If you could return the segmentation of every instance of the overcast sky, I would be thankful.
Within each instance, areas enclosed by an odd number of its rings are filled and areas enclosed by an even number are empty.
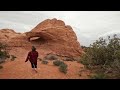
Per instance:
[[[29,31],[35,27],[37,25],[44,20],[49,18],[50,19],[55,18],[60,19],[64,21],[66,25],[71,25],[76,34],[81,45],[85,45],[87,46],[95,40],[99,38],[99,37],[106,36],[111,34],[115,34],[120,33],[120,11],[0,11],[0,29],[7,28],[15,30],[16,32],[20,32],[22,33],[28,31]]]

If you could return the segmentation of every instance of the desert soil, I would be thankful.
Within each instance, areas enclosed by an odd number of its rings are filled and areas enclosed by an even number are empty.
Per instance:
[[[16,56],[18,57],[13,61],[8,60],[4,63],[0,64],[4,67],[1,69],[0,70],[0,79],[89,79],[90,71],[85,69],[84,67],[85,66],[81,64],[76,62],[77,61],[65,61],[65,62],[68,66],[68,70],[67,74],[65,74],[59,71],[58,66],[53,65],[53,61],[49,61],[49,63],[47,64],[42,64],[41,61],[38,60],[38,70],[37,68],[38,73],[36,73],[36,72],[32,70],[31,65],[29,61],[25,63],[25,60],[28,52],[26,51],[23,52],[23,49],[21,52],[16,50],[14,51],[16,52],[11,52]],[[44,52],[45,51],[41,52],[41,56],[42,58],[42,53],[46,53]],[[19,54],[17,53],[18,51],[19,53]]]

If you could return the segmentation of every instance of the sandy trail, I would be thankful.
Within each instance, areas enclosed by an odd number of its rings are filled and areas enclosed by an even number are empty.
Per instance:
[[[0,79],[86,79],[90,78],[87,76],[91,73],[87,70],[86,70],[82,64],[75,62],[77,61],[70,62],[72,61],[65,61],[65,62],[68,66],[68,70],[67,74],[65,74],[59,71],[58,66],[53,65],[53,61],[48,61],[50,62],[46,65],[41,63],[41,61],[38,61],[38,73],[34,72],[31,67],[31,65],[29,61],[25,63],[25,59],[26,59],[27,52],[21,52],[21,54],[17,55],[17,57],[15,61],[10,61],[10,60],[2,64],[3,65],[3,69],[0,69]],[[20,57],[22,56],[23,58]]]

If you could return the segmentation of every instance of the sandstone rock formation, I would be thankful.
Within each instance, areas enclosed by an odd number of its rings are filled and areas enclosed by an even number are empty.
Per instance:
[[[2,29],[2,30],[0,30],[0,42],[7,44],[9,47],[22,47],[25,46],[25,43],[26,43],[26,45],[29,44],[29,42],[27,42],[26,34],[17,33],[14,30],[11,29]],[[27,43],[26,42],[27,42]]]
[[[38,51],[45,50],[49,52],[47,53],[54,53],[58,55],[65,56],[80,56],[82,52],[82,50],[78,41],[77,40],[76,34],[74,32],[71,26],[65,25],[65,23],[63,21],[55,19],[48,19],[40,23],[34,28],[30,31],[22,34],[23,33],[17,33],[13,30],[9,29],[4,29],[0,30],[0,42],[4,42],[8,44],[9,47],[21,47],[27,49],[27,48],[30,49],[32,45],[36,46]]]
[[[78,41],[77,40],[76,34],[74,32],[71,26],[65,25],[65,23],[63,21],[55,19],[48,19],[44,21],[39,24],[29,32],[26,33],[27,37],[30,42],[34,43],[39,46],[42,47],[46,47],[48,48],[59,55],[68,56],[78,56],[80,55],[82,50]]]

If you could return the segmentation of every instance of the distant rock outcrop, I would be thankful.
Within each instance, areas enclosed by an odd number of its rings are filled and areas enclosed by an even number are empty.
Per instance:
[[[27,39],[26,34],[18,33],[17,34],[14,30],[10,29],[1,29],[0,32],[0,42],[3,43],[7,44],[9,48],[10,47],[23,47],[27,45],[30,43],[27,41]],[[25,44],[26,44],[26,45],[25,45]]]
[[[16,47],[22,47],[29,48],[33,45],[36,46],[38,51],[42,51],[40,50],[43,49],[50,51],[49,50],[58,55],[65,56],[80,56],[82,52],[82,50],[78,41],[77,40],[76,34],[74,32],[71,26],[65,25],[65,23],[63,21],[55,19],[48,19],[40,23],[34,28],[30,31],[22,34],[21,33],[17,33],[13,30],[9,29],[4,29],[0,30],[0,39],[1,43],[2,41],[7,43],[9,45],[7,46]]]

